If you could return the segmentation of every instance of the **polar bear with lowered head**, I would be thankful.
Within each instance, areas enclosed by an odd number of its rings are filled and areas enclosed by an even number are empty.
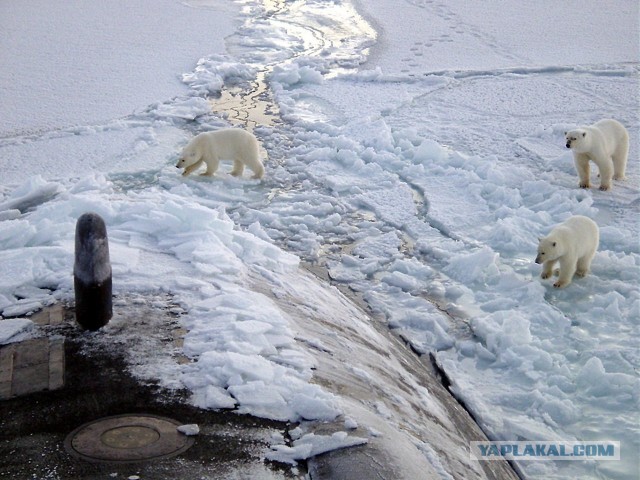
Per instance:
[[[191,139],[184,149],[176,166],[178,168],[184,168],[183,176],[187,176],[202,165],[206,164],[206,171],[201,175],[208,176],[213,176],[217,170],[221,160],[232,160],[234,165],[230,175],[241,176],[246,166],[253,170],[253,179],[261,179],[264,174],[264,168],[258,154],[259,150],[258,141],[254,135],[244,130],[236,128],[226,128],[214,131],[202,133]]]
[[[573,150],[575,167],[579,177],[579,187],[584,188],[590,188],[590,159],[598,166],[600,175],[600,190],[610,190],[612,179],[621,180],[625,178],[625,173],[629,147],[629,136],[625,127],[616,120],[605,119],[599,121],[592,125],[578,128],[565,133],[566,147]]]
[[[539,245],[535,263],[544,265],[541,276],[544,280],[553,274],[553,268],[556,262],[559,262],[559,277],[554,287],[561,288],[571,284],[574,274],[583,277],[589,272],[591,263],[599,244],[599,229],[596,223],[588,217],[575,215],[553,228],[547,236],[539,239]]]

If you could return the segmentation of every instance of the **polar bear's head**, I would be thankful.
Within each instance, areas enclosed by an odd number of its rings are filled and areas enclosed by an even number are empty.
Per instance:
[[[197,135],[186,145],[182,152],[176,165],[177,168],[186,168],[198,162],[202,157],[201,139]]]
[[[578,152],[585,151],[589,149],[589,141],[588,134],[587,130],[583,129],[575,129],[565,133],[566,147]]]
[[[539,243],[535,263],[541,264],[547,261],[552,261],[557,259],[564,254],[562,249],[557,239],[550,236],[546,236],[548,237],[539,238]]]

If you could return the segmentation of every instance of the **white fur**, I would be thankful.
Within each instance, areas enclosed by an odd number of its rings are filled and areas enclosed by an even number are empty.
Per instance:
[[[539,239],[538,253],[535,262],[544,265],[541,276],[544,280],[553,274],[553,268],[556,262],[560,263],[559,277],[554,287],[561,288],[570,284],[575,274],[582,277],[589,273],[591,262],[599,245],[599,228],[594,221],[584,216],[577,215],[571,217],[561,224],[553,228],[548,236]]]
[[[629,137],[626,128],[616,120],[606,119],[599,121],[592,125],[578,128],[565,133],[566,143],[567,148],[572,148],[574,155],[574,162],[579,178],[579,187],[588,189],[590,185],[590,179],[589,160],[593,161],[599,168],[600,178],[600,190],[607,190],[611,188],[611,179],[621,180],[625,178],[625,173],[629,147]]]
[[[220,160],[232,160],[234,165],[230,175],[241,176],[246,165],[254,172],[253,178],[258,179],[262,178],[264,174],[264,168],[258,154],[259,150],[258,141],[254,135],[244,130],[236,128],[227,128],[211,132],[202,133],[193,138],[184,149],[176,166],[178,168],[184,168],[183,176],[187,176],[202,165],[206,163],[206,171],[201,175],[210,176],[214,175],[218,168]]]

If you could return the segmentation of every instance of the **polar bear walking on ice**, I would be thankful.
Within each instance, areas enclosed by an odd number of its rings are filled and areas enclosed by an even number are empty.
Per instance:
[[[621,180],[625,178],[625,173],[629,147],[629,136],[625,127],[616,120],[605,119],[599,121],[592,125],[578,128],[565,133],[566,147],[573,150],[574,162],[579,178],[579,187],[584,188],[590,188],[590,159],[598,166],[600,175],[600,190],[610,190],[612,179]]]
[[[257,139],[253,134],[239,128],[227,128],[219,130],[202,133],[194,137],[185,147],[176,166],[178,168],[184,168],[183,176],[187,176],[202,165],[206,163],[206,171],[201,175],[208,176],[213,176],[217,170],[221,160],[233,160],[232,176],[242,176],[245,166],[253,170],[253,179],[261,179],[264,174],[264,168],[259,156],[259,147]]]
[[[599,244],[599,229],[596,223],[588,217],[577,215],[569,218],[563,223],[554,227],[547,236],[539,239],[538,253],[535,262],[543,265],[541,278],[545,279],[550,277],[553,273],[553,268],[556,262],[560,263],[559,277],[553,287],[562,288],[570,284],[573,278],[574,274],[583,277],[589,272],[591,263]]]

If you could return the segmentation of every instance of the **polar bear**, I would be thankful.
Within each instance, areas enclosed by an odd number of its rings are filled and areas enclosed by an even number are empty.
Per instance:
[[[239,128],[227,128],[214,131],[202,133],[191,139],[184,149],[176,166],[178,168],[184,168],[183,176],[187,176],[202,165],[206,163],[206,170],[202,175],[213,176],[218,168],[220,160],[233,160],[234,165],[230,175],[241,176],[246,165],[254,172],[253,179],[261,179],[264,174],[264,168],[258,154],[259,150],[258,141],[253,134]]]
[[[616,120],[608,119],[603,119],[590,126],[581,127],[565,133],[566,147],[573,150],[574,162],[579,178],[579,187],[584,188],[590,188],[590,174],[589,161],[591,160],[598,166],[601,180],[599,189],[605,191],[611,189],[611,179],[620,180],[625,179],[625,174],[629,145],[629,136],[625,127]]]
[[[556,261],[560,264],[558,281],[553,286],[559,289],[570,284],[575,273],[581,278],[589,272],[590,266],[599,244],[599,229],[596,223],[588,217],[575,215],[553,228],[547,236],[539,239],[539,245],[535,263],[544,265],[541,276],[544,280],[553,274],[553,268]]]

